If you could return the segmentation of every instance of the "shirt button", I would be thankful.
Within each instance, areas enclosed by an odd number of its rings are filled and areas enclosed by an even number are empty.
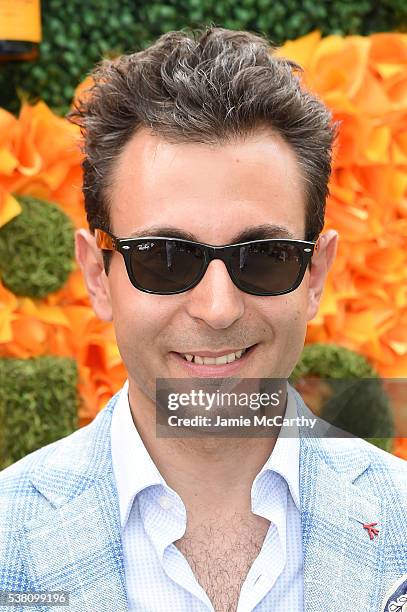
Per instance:
[[[170,507],[171,509],[172,504],[171,500],[166,496],[161,496],[159,500],[159,503],[162,508],[168,510]]]

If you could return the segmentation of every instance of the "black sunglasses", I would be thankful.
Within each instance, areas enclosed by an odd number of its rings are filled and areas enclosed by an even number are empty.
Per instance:
[[[118,238],[109,232],[99,229],[95,229],[96,246],[103,250],[120,252],[123,256],[129,278],[134,287],[144,292],[163,295],[168,295],[182,293],[196,286],[203,277],[210,262],[217,258],[224,262],[232,280],[239,289],[247,293],[259,296],[274,296],[289,293],[299,286],[314,252],[318,247],[318,241],[314,242],[290,239],[272,239],[258,240],[222,246],[215,246],[178,238],[149,236],[136,238]]]

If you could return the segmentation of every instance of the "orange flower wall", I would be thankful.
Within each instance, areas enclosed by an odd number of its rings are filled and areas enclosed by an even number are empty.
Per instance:
[[[364,354],[384,377],[405,377],[407,373],[407,198],[407,136],[406,125],[407,75],[405,67],[407,58],[407,34],[377,34],[366,37],[322,37],[315,32],[296,41],[290,41],[279,50],[279,54],[292,58],[303,66],[305,85],[317,93],[333,111],[334,119],[341,122],[327,207],[325,229],[334,228],[341,234],[338,255],[326,287],[318,316],[308,327],[307,342],[333,342]],[[97,319],[91,309],[81,272],[76,268],[63,289],[42,300],[16,297],[0,284],[0,355],[20,358],[48,354],[74,356],[80,369],[79,392],[83,400],[80,416],[81,425],[86,424],[120,387],[126,376],[117,347],[112,326]],[[56,115],[42,101],[32,106],[24,104],[18,119],[0,108],[0,227],[19,213],[21,209],[12,194],[28,194],[58,203],[73,220],[76,227],[87,227],[81,191],[81,177],[78,129]],[[399,439],[396,450],[400,454],[406,454],[405,443]]]
[[[339,231],[340,244],[336,261],[330,274],[318,316],[309,326],[307,342],[333,342],[361,353],[367,357],[384,377],[403,377],[407,375],[407,153],[407,36],[399,34],[377,34],[366,37],[353,36],[344,38],[334,35],[321,40],[319,33],[313,33],[299,40],[285,44],[279,53],[298,61],[305,69],[304,80],[307,87],[317,93],[333,111],[334,119],[341,122],[330,189],[331,195],[327,204],[325,229],[333,228]]]

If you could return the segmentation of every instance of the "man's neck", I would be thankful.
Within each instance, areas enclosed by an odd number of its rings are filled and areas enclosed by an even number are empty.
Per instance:
[[[276,442],[276,437],[263,437],[259,438],[247,437],[220,438],[216,436],[205,435],[201,437],[157,437],[155,406],[129,381],[129,400],[133,421],[152,459],[168,485],[179,494],[187,508],[197,505],[208,509],[233,508],[238,511],[250,505],[250,497],[251,487],[256,476],[268,459]]]

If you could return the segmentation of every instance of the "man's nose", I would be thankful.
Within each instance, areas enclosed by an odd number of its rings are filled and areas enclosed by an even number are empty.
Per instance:
[[[198,284],[188,292],[188,298],[186,304],[187,311],[191,317],[203,320],[214,329],[222,329],[230,326],[243,315],[244,309],[244,297],[243,292],[236,287],[233,282],[224,263],[220,260],[213,260],[209,265],[204,276]]]

